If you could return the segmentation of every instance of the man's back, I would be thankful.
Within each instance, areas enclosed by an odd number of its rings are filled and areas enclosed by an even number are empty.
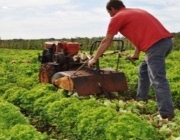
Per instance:
[[[113,16],[109,25],[108,29],[108,33],[111,34],[117,34],[118,31],[132,42],[139,50],[144,51],[145,51],[152,45],[163,38],[169,37],[173,37],[172,36],[156,18],[147,12],[143,10],[139,9],[127,8],[121,8],[123,9],[119,10],[117,14]]]

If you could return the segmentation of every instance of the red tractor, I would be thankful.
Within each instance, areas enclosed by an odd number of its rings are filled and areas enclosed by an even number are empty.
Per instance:
[[[45,42],[45,48],[42,53],[42,55],[39,55],[38,58],[42,65],[41,66],[39,74],[39,81],[42,83],[52,83],[51,79],[52,77],[56,72],[69,70],[82,64],[77,57],[77,55],[80,49],[80,44],[76,42],[58,41],[54,42]]]
[[[56,41],[58,42],[45,42],[45,48],[42,53],[42,55],[39,55],[38,58],[41,63],[41,67],[39,73],[39,81],[42,83],[50,83],[60,88],[71,91],[76,92],[80,95],[102,94],[103,93],[107,95],[111,93],[111,92],[115,92],[124,91],[128,89],[126,80],[125,75],[123,72],[118,71],[119,60],[124,50],[124,42],[121,40],[112,40],[119,44],[117,49],[107,54],[103,54],[103,56],[114,54],[118,54],[117,61],[117,66],[116,70],[104,68],[105,69],[100,69],[99,60],[96,63],[94,68],[89,68],[87,65],[88,60],[91,59],[95,50],[101,41],[97,41],[93,42],[90,48],[90,53],[78,53],[82,46],[76,42]]]

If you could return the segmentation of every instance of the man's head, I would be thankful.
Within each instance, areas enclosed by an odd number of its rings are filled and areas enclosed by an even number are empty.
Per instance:
[[[109,0],[109,1],[106,6],[106,8],[111,17],[113,17],[117,12],[118,11],[122,8],[125,8],[125,6],[121,0]]]

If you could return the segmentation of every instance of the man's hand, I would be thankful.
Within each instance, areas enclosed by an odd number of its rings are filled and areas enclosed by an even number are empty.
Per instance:
[[[126,58],[126,59],[132,61],[130,62],[135,63],[136,60],[139,60],[140,51],[139,50],[136,46],[135,49],[135,50],[133,55],[128,55]]]
[[[88,63],[88,67],[93,67],[93,66],[96,62],[98,60],[93,58],[89,60]]]
[[[126,58],[126,60],[130,60],[132,63],[135,63],[136,60],[140,60],[138,59],[140,58],[133,55],[128,55]]]
[[[139,60],[139,57],[137,57],[133,55],[129,55],[125,58],[128,59],[130,59],[134,61]]]

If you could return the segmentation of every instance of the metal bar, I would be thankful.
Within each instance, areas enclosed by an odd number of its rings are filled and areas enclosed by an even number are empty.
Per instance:
[[[83,67],[86,65],[89,60],[88,60],[78,68],[73,74],[74,75]]]

